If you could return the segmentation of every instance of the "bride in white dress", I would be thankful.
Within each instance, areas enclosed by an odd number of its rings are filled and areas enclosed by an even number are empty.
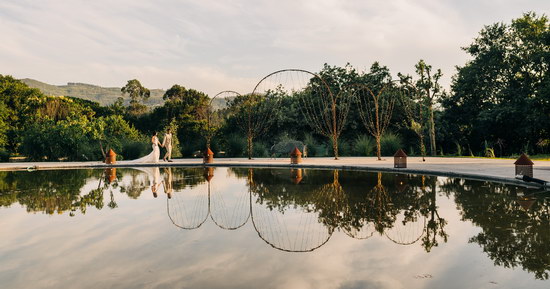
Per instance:
[[[157,163],[159,162],[160,154],[160,147],[159,149],[160,143],[158,139],[156,131],[151,139],[152,145],[152,151],[150,154],[138,159],[130,161],[130,162],[135,163]]]

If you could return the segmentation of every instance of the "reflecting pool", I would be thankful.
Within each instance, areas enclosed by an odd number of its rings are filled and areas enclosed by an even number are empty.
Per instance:
[[[158,168],[0,172],[0,288],[550,288],[550,194],[540,190],[494,183],[443,177],[350,171],[301,169],[217,168]]]

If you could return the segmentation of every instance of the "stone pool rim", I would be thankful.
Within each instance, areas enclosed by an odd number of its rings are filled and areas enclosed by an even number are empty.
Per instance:
[[[119,162],[113,165],[97,162],[39,162],[17,163],[0,163],[0,171],[25,171],[71,169],[93,169],[116,168],[151,167],[179,167],[183,168],[204,167],[235,167],[258,168],[285,168],[290,169],[294,168],[315,169],[333,169],[353,171],[379,172],[423,175],[459,178],[482,181],[488,181],[528,187],[550,189],[535,183],[529,183],[513,178],[513,160],[509,159],[458,158],[428,157],[425,165],[435,165],[429,161],[439,161],[437,169],[417,168],[393,168],[393,161],[386,160],[373,163],[374,157],[343,157],[348,161],[352,160],[358,162],[342,164],[332,158],[309,158],[299,164],[292,164],[286,159],[281,158],[277,159],[259,158],[253,160],[233,158],[225,158],[216,159],[214,163],[203,164],[201,159],[177,159],[172,162],[161,162],[153,164],[142,164]],[[484,170],[484,174],[465,172],[466,166],[475,164],[490,165],[495,166]],[[535,169],[539,172],[543,171],[546,174],[550,174],[550,161],[536,161]],[[509,170],[510,176],[502,176],[502,169]],[[536,177],[550,182],[550,177],[543,177],[535,175]]]

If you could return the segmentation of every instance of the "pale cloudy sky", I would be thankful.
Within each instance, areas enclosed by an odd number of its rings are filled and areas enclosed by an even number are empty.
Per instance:
[[[250,92],[261,78],[273,71],[286,68],[298,68],[318,72],[324,63],[341,66],[349,62],[358,69],[365,70],[376,60],[388,66],[395,76],[397,72],[412,73],[416,62],[421,58],[444,72],[443,84],[448,85],[457,65],[463,65],[469,58],[460,48],[470,43],[483,26],[497,22],[508,22],[528,11],[550,15],[550,4],[548,0],[290,0],[265,1],[261,0],[190,1],[185,0],[0,0],[0,74],[12,75],[17,78],[32,78],[52,84],[65,84],[69,82],[81,82],[107,86],[122,86],[130,79],[137,78],[148,88],[168,88],[175,83],[206,92],[212,95],[223,90],[234,90],[244,93]]]

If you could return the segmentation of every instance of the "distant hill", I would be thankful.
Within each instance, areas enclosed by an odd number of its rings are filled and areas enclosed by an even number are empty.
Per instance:
[[[66,85],[59,85],[59,86],[47,84],[33,79],[26,78],[20,80],[30,87],[38,89],[47,95],[64,96],[69,96],[97,102],[104,106],[109,105],[115,102],[117,98],[122,96],[120,87],[103,87],[95,85],[82,83],[69,83]],[[151,89],[151,95],[146,104],[150,106],[160,105],[164,102],[162,98],[166,90],[158,89]],[[216,98],[213,103],[213,108],[218,109],[226,107],[226,99],[224,98],[220,99]],[[129,101],[126,97],[125,102]]]
[[[103,87],[90,84],[78,83],[69,83],[66,85],[60,85],[58,86],[45,83],[32,79],[25,78],[20,80],[29,86],[40,90],[45,94],[59,96],[61,95],[75,97],[98,102],[102,105],[108,105],[114,103],[117,99],[117,98],[122,96],[121,92],[121,88],[113,87]],[[146,104],[153,106],[163,104],[162,96],[164,95],[165,91],[161,89],[151,89],[151,95]]]

